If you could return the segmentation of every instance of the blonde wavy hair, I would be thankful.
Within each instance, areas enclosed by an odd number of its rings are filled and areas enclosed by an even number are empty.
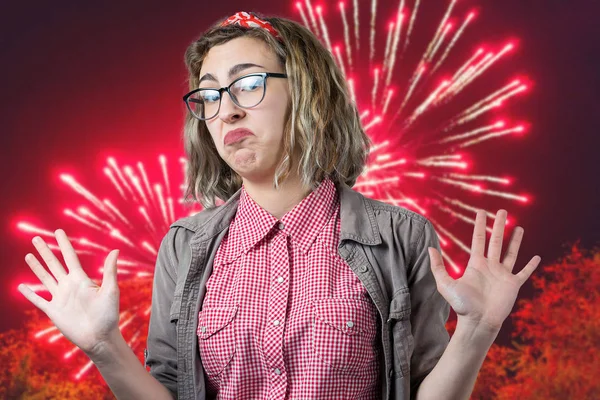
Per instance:
[[[289,176],[296,161],[301,182],[314,190],[325,177],[329,177],[335,184],[342,182],[352,188],[364,168],[371,143],[361,124],[357,108],[350,96],[344,75],[334,60],[333,56],[309,30],[294,21],[277,17],[264,17],[254,12],[258,17],[271,23],[281,37],[281,43],[263,28],[245,28],[238,25],[220,26],[220,21],[204,32],[198,40],[190,44],[185,53],[185,63],[189,72],[189,90],[198,88],[202,63],[211,48],[242,36],[262,40],[278,57],[287,74],[291,99],[284,124],[283,155],[274,175],[274,189]],[[219,155],[205,122],[197,119],[188,111],[185,117],[184,138],[185,151],[189,162],[187,170],[185,200],[200,202],[204,208],[216,207],[216,198],[226,201],[242,186],[242,179]]]

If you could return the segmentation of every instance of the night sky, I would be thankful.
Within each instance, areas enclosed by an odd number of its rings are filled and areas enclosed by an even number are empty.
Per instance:
[[[1,240],[0,249],[2,256],[0,301],[3,305],[0,331],[19,326],[23,311],[30,305],[15,289],[22,277],[33,279],[23,258],[33,248],[26,236],[14,227],[19,218],[35,216],[49,229],[56,229],[64,218],[52,204],[63,204],[72,194],[67,190],[58,190],[57,173],[61,171],[95,171],[104,166],[107,155],[133,159],[148,159],[160,152],[183,154],[181,132],[184,110],[181,98],[187,91],[183,53],[188,44],[213,22],[241,10],[291,17],[300,21],[291,2],[254,1],[244,2],[83,2],[79,1],[2,3],[0,10],[1,145],[2,153]],[[474,43],[473,35],[496,39],[514,37],[519,39],[518,53],[511,58],[513,71],[527,75],[535,84],[525,100],[520,100],[517,114],[532,124],[529,132],[520,140],[501,147],[503,153],[489,156],[506,165],[505,171],[518,178],[518,186],[534,196],[534,203],[519,214],[519,223],[526,230],[516,269],[520,269],[535,253],[542,256],[542,267],[567,252],[565,245],[580,239],[586,248],[598,243],[600,234],[598,149],[600,145],[600,41],[599,6],[592,1],[540,0],[466,1],[480,6],[481,14],[469,36]],[[526,296],[532,288],[527,284],[520,296]],[[445,6],[445,1],[425,0],[423,4],[436,2]]]

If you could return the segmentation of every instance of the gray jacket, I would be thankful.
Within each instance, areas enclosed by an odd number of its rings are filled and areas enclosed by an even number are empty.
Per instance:
[[[427,247],[440,248],[438,238],[430,222],[422,216],[409,210],[367,198],[344,184],[336,184],[340,199],[341,230],[338,251],[364,285],[379,313],[382,328],[381,337],[383,356],[380,368],[382,399],[410,400],[414,398],[421,382],[435,366],[448,344],[449,335],[445,327],[450,308],[445,299],[438,293],[430,265]],[[206,399],[205,379],[198,348],[197,332],[198,316],[206,290],[206,283],[211,273],[215,254],[222,239],[227,232],[239,202],[240,190],[221,206],[204,210],[190,217],[183,218],[173,223],[161,243],[157,258],[153,288],[152,304],[145,361],[152,374],[179,400]]]

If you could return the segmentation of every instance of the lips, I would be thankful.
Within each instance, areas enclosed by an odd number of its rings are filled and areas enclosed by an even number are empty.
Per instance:
[[[248,129],[244,128],[238,128],[227,133],[224,139],[224,145],[229,145],[237,142],[244,138],[244,137],[254,135],[253,132]]]

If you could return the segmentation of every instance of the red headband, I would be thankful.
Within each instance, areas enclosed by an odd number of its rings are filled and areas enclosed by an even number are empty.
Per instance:
[[[248,28],[262,28],[266,30],[273,35],[276,39],[280,41],[282,40],[278,33],[269,22],[263,20],[250,13],[246,12],[239,12],[226,19],[220,26],[233,25],[237,25]]]

